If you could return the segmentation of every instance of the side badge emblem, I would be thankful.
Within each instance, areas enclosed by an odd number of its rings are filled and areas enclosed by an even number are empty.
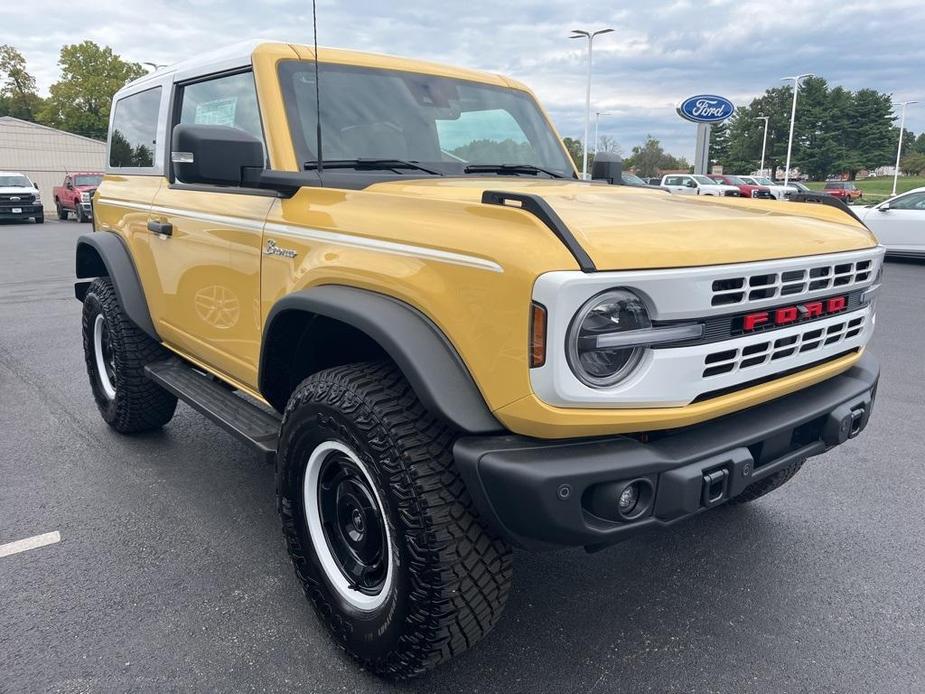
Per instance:
[[[264,251],[265,255],[285,257],[288,258],[294,258],[298,255],[296,251],[279,247],[275,241],[271,239],[267,239]]]

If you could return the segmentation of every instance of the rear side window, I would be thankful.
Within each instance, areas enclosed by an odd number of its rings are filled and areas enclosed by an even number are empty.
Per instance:
[[[110,166],[124,168],[149,168],[154,166],[154,157],[158,117],[161,95],[161,86],[134,94],[121,99],[116,103],[110,140]]]
[[[233,127],[244,131],[264,142],[253,74],[249,71],[190,84],[182,88],[180,124],[218,125]]]

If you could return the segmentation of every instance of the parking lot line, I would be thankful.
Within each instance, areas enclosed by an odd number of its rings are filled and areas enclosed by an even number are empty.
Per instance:
[[[0,545],[0,558],[52,544],[59,542],[61,538],[59,531],[51,532]]]

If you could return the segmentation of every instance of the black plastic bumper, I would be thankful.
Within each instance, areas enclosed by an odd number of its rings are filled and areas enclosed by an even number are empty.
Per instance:
[[[865,354],[851,370],[814,386],[738,413],[682,430],[651,434],[648,441],[626,436],[593,439],[550,441],[511,435],[460,438],[454,448],[455,458],[482,518],[512,544],[537,549],[572,545],[592,548],[618,542],[648,528],[667,525],[716,506],[741,493],[747,487],[803,458],[817,455],[857,435],[867,424],[873,407],[880,368],[874,356]],[[613,498],[626,483],[636,480],[650,493],[645,512],[627,521],[609,520],[597,515],[602,499]]]

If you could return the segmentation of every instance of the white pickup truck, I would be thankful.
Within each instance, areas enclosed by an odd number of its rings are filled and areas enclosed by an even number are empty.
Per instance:
[[[17,221],[21,222],[31,219],[36,223],[44,223],[44,213],[39,191],[36,185],[26,176],[21,173],[0,171],[0,219]]]
[[[693,174],[671,174],[663,176],[660,187],[673,194],[702,195],[722,197],[741,197],[741,193],[738,187],[724,184],[720,184],[706,176]]]

